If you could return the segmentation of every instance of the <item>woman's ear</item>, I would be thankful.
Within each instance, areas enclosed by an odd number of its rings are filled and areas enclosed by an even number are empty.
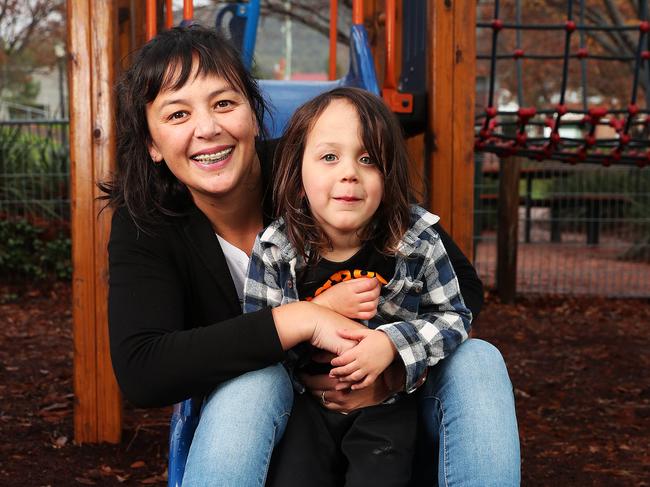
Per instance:
[[[254,134],[255,137],[259,137],[260,133],[259,124],[255,115],[253,115]]]
[[[150,156],[154,163],[161,163],[163,159],[162,155],[157,149],[153,143],[149,143],[148,146],[148,151],[150,155]]]

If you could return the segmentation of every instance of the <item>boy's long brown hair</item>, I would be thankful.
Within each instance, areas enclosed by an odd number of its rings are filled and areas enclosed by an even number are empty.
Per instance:
[[[361,242],[372,241],[378,251],[388,254],[394,254],[400,241],[410,224],[409,204],[411,197],[408,175],[408,156],[401,128],[396,119],[380,98],[367,91],[355,88],[338,88],[317,96],[298,108],[290,120],[276,151],[273,196],[276,215],[284,217],[287,227],[288,237],[301,256],[311,263],[318,262],[322,251],[332,248],[332,243],[313,217],[302,183],[302,160],[308,135],[317,120],[333,100],[345,100],[355,108],[359,118],[361,129],[360,137],[372,161],[375,161],[384,178],[384,193],[380,204],[371,221],[360,233]],[[345,123],[342,119],[342,131]]]

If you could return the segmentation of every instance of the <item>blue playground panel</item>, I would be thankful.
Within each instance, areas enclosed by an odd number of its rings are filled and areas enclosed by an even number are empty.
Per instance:
[[[269,138],[277,138],[281,136],[290,117],[299,106],[319,94],[341,86],[349,86],[363,88],[380,97],[380,92],[373,60],[370,49],[366,30],[363,25],[352,25],[350,36],[350,66],[347,75],[337,80],[322,82],[267,80],[260,80],[259,85],[267,101],[271,107],[272,112],[266,116],[264,122]]]
[[[303,103],[323,92],[342,86],[351,86],[365,89],[380,97],[380,91],[366,31],[364,25],[352,25],[350,37],[350,66],[348,74],[341,79],[324,82],[317,82],[282,80],[260,80],[259,85],[271,110],[265,117],[264,124],[269,138],[277,138],[281,136],[291,115]],[[245,65],[249,70],[252,65],[260,9],[259,0],[226,4],[218,13],[215,22],[216,30],[228,30],[231,40],[239,49]]]
[[[251,1],[228,4],[221,8],[215,20],[215,28],[221,32],[226,25],[227,15],[230,15],[230,19],[227,25],[232,42],[240,49],[242,59],[247,69],[251,70],[254,49],[255,47],[260,8],[260,4],[259,0],[249,0]]]
[[[180,487],[184,473],[185,466],[189,450],[199,419],[201,401],[192,399],[189,399],[174,405],[171,419],[169,440],[170,446],[169,452],[168,475],[168,487]]]

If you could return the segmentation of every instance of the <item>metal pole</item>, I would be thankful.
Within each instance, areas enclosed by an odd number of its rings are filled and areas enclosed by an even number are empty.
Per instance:
[[[64,91],[64,83],[63,66],[65,59],[64,57],[58,59],[59,83],[59,112],[62,119],[66,118],[65,100]]]
[[[337,14],[338,6],[338,0],[330,0],[330,9],[329,32],[329,55],[328,78],[330,80],[335,80],[337,75],[336,71],[337,57],[337,22],[338,18]]]
[[[291,17],[287,14],[285,17],[285,55],[286,59],[285,72],[285,79],[290,81],[292,73],[292,22]],[[285,11],[288,12],[291,10],[291,1],[289,0],[285,2]]]
[[[54,46],[54,53],[57,59],[58,79],[59,103],[58,113],[61,119],[64,119],[66,115],[65,103],[64,88],[64,72],[66,57],[66,49],[62,43],[58,42]]]

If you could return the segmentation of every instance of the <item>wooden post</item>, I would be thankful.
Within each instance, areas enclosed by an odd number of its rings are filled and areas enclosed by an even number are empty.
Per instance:
[[[472,0],[428,0],[428,43],[429,61],[428,74],[429,118],[427,140],[429,205],[432,211],[441,217],[441,223],[450,233],[468,258],[473,258],[473,200],[474,156],[473,145],[474,131],[475,67],[475,32],[476,2]]]
[[[107,273],[106,250],[111,216],[108,211],[98,213],[104,204],[96,200],[99,193],[95,182],[107,178],[115,157],[113,111],[114,52],[117,26],[114,4],[111,0],[67,0],[67,18],[70,59],[69,68],[70,106],[70,138],[73,263],[73,307],[75,408],[74,413],[75,441],[79,443],[104,441],[119,442],[121,433],[121,399],[113,374],[109,354],[107,320]]]
[[[517,269],[518,225],[519,193],[521,158],[510,157],[500,160],[498,208],[497,257],[497,267],[496,278],[498,295],[503,303],[514,303],[516,292]]]
[[[425,200],[427,191],[425,177],[425,138],[423,133],[407,138],[406,142],[409,159],[409,181],[412,188],[418,201]],[[402,62],[402,50],[404,30],[403,6],[403,2],[396,2],[396,9],[395,36],[394,40],[395,50],[394,79],[398,80],[401,74]],[[377,72],[382,82],[385,71],[385,65],[383,60],[379,65],[376,59]],[[386,35],[385,29],[381,28],[382,35],[385,39]],[[386,56],[385,44],[381,55]],[[383,71],[378,71],[380,66]]]

